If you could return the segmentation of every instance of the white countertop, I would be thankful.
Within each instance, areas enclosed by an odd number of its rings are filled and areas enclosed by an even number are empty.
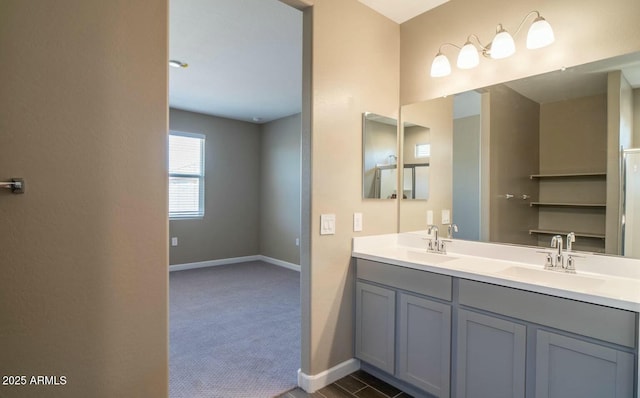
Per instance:
[[[550,249],[454,240],[447,241],[447,254],[428,253],[426,249],[426,230],[417,232],[354,238],[352,256],[358,258],[381,262],[520,289],[638,312],[640,312],[640,260],[578,252],[576,260],[577,273],[573,274],[558,271],[544,270],[545,254],[537,252]]]

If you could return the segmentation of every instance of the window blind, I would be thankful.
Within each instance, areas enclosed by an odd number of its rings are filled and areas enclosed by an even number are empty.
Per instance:
[[[205,139],[204,135],[171,132],[169,136],[169,214],[170,218],[191,218],[204,216],[204,149]]]

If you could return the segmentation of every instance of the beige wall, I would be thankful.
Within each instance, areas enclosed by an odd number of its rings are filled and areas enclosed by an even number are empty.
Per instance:
[[[640,50],[640,26],[636,17],[640,14],[640,2],[636,0],[603,1],[599,0],[568,0],[556,1],[534,0],[484,0],[480,1],[452,0],[435,9],[401,24],[401,104],[407,104],[529,76]],[[457,53],[455,48],[446,46],[443,50],[453,64],[451,76],[433,79],[429,74],[432,61],[441,43],[452,42],[462,46],[469,34],[477,34],[485,43],[491,40],[497,24],[501,23],[512,32],[525,15],[535,8],[553,25],[556,41],[549,47],[536,50],[526,50],[526,25],[516,39],[517,52],[514,56],[501,60],[481,59],[479,67],[465,71],[459,70],[454,66]]]
[[[452,210],[452,142],[453,120],[453,96],[403,107],[402,112],[402,123],[408,122],[426,127],[430,129],[431,152],[429,171],[429,198],[425,200],[402,200],[399,209],[400,223],[398,228],[401,232],[427,229],[427,210],[433,211],[433,222],[443,231],[441,220],[441,210],[446,209]]]
[[[170,237],[178,237],[178,246],[170,247],[170,264],[181,264],[254,255],[260,254],[259,234],[260,228],[260,126],[256,124],[217,117],[175,109],[171,109],[169,120],[171,130],[202,134],[206,135],[205,146],[205,216],[201,219],[170,220]]]
[[[362,155],[361,114],[366,111],[398,118],[399,74],[399,26],[355,0],[316,0],[311,14],[307,13],[306,26],[312,25],[312,60],[310,64],[313,74],[306,92],[310,94],[311,130],[303,134],[303,159],[306,144],[310,145],[311,170],[303,168],[303,175],[309,171],[311,179],[310,192],[303,191],[310,199],[309,220],[302,223],[310,222],[309,250],[310,266],[302,259],[303,324],[303,349],[302,372],[314,375],[353,357],[353,270],[351,264],[351,240],[353,236],[396,232],[397,227],[396,200],[363,200],[361,184]],[[319,236],[320,216],[323,212],[336,214],[336,235]],[[353,212],[363,212],[364,232],[352,233]],[[306,123],[303,115],[303,130]]]
[[[502,84],[490,89],[490,198],[490,241],[497,242],[534,245],[537,241],[536,237],[529,234],[528,230],[537,226],[537,209],[530,207],[528,201],[520,199],[523,194],[534,198],[538,197],[537,182],[530,180],[529,175],[538,173],[539,161],[539,131],[540,109],[539,104],[523,96]],[[506,199],[506,194],[515,195],[510,199]]]
[[[167,2],[135,2],[127,1],[89,2],[77,0],[43,1],[1,0],[0,5],[0,107],[0,178],[25,177],[27,190],[23,196],[0,192],[0,265],[0,375],[67,376],[65,386],[0,386],[1,397],[166,397],[168,393],[167,270],[167,189],[166,166],[167,100]]]
[[[300,264],[300,246],[295,244],[296,239],[300,237],[300,191],[301,115],[297,114],[268,123],[261,126],[260,185],[260,227],[259,232],[260,254],[273,258],[295,264]]]
[[[598,95],[544,104],[540,105],[540,173],[565,173],[602,172],[606,170],[607,164],[607,133],[606,94]]]

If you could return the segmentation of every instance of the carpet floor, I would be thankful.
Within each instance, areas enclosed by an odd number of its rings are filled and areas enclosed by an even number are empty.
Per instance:
[[[246,263],[172,272],[170,274],[170,335],[169,386],[171,398],[265,398],[277,396],[297,386],[297,371],[300,366],[300,281],[298,272],[262,262],[258,261]]]

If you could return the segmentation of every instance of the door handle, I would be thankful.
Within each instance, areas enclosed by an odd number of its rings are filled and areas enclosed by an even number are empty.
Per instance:
[[[25,183],[23,178],[11,178],[10,181],[0,182],[0,188],[3,188],[10,189],[12,193],[17,194],[21,194],[25,192]]]

